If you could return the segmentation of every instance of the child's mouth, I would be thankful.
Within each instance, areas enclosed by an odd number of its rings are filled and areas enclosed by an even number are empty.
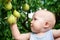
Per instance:
[[[31,23],[31,28],[33,26]]]

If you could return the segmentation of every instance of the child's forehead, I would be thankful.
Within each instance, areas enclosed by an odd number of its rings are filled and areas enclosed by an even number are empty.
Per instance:
[[[39,16],[44,15],[45,15],[50,12],[44,10],[40,10],[36,12],[35,11],[34,15],[41,15]]]
[[[46,13],[48,13],[43,10],[38,10],[40,11],[35,12],[33,16],[34,17],[38,17],[36,16],[41,17],[47,16],[46,15]]]
[[[55,16],[52,12],[45,10],[38,10],[38,11],[34,13],[33,17],[43,18],[46,19],[51,20],[49,19],[55,20]]]
[[[50,16],[54,16],[52,12],[45,10],[37,10],[39,11],[35,12],[33,16],[45,17],[45,16],[49,17],[48,16],[52,17]]]

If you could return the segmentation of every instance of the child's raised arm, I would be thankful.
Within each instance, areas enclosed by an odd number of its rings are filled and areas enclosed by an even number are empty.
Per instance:
[[[13,23],[10,27],[12,32],[12,34],[14,38],[14,39],[19,40],[28,40],[29,38],[30,33],[22,34],[19,32],[16,22],[14,25]]]

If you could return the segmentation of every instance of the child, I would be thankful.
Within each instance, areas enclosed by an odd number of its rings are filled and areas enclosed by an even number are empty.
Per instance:
[[[60,30],[57,30],[53,29],[55,30],[51,29],[54,27],[56,21],[55,18],[54,14],[52,12],[45,10],[38,10],[38,11],[34,13],[31,23],[31,31],[33,32],[29,33],[21,34],[18,29],[17,24],[15,22],[12,26],[11,24],[11,28],[10,26],[12,33],[13,37],[17,40],[53,40],[55,39],[53,38],[58,38],[56,39],[55,40],[60,40],[59,38],[56,37],[60,37]]]

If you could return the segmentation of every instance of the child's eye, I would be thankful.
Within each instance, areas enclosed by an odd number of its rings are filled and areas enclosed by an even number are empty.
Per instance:
[[[37,20],[35,17],[34,20]]]
[[[31,19],[34,20],[38,20],[35,18]]]

